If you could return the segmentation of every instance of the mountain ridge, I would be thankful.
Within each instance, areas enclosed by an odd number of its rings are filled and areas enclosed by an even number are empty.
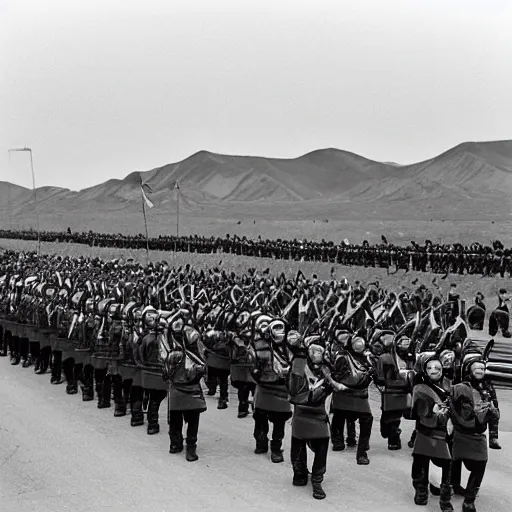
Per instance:
[[[159,215],[176,208],[175,182],[180,182],[180,203],[184,213],[200,213],[207,210],[231,208],[243,211],[251,204],[265,206],[297,209],[291,205],[299,205],[306,211],[311,207],[315,212],[332,211],[331,205],[340,205],[340,211],[346,211],[347,206],[372,204],[376,212],[395,208],[397,213],[405,203],[418,211],[411,212],[419,216],[425,208],[428,214],[433,208],[450,211],[456,208],[492,210],[500,207],[504,213],[512,209],[512,140],[461,143],[432,158],[411,164],[402,164],[379,162],[348,151],[330,147],[311,151],[295,158],[269,158],[258,156],[225,155],[205,150],[201,150],[178,162],[168,164],[145,171],[132,171],[122,179],[113,178],[99,184],[77,191],[59,187],[46,186],[37,188],[38,208],[42,215],[78,215],[82,212],[96,211],[109,214],[115,211],[139,212],[141,205],[139,186],[140,178],[152,188],[151,200],[155,205],[154,214]],[[33,210],[33,190],[5,182],[0,182],[0,212],[5,213],[8,207],[21,216]]]
[[[51,185],[47,185],[40,187],[36,187],[36,190],[52,188],[73,193],[74,192],[80,193],[113,182],[124,182],[131,181],[138,184],[139,176],[144,175],[167,168],[170,166],[178,166],[186,162],[203,156],[207,156],[213,158],[218,157],[236,159],[254,159],[285,162],[292,162],[307,158],[317,154],[325,154],[333,152],[359,158],[371,163],[381,165],[403,168],[413,167],[428,163],[464,148],[478,146],[494,146],[498,144],[506,144],[511,146],[510,152],[512,149],[512,140],[503,139],[495,141],[471,141],[463,142],[452,147],[433,157],[410,164],[402,164],[395,162],[382,162],[342,149],[331,147],[309,151],[296,157],[291,158],[269,157],[254,155],[223,154],[205,150],[200,150],[181,160],[173,163],[167,164],[144,171],[132,171],[123,178],[112,178],[104,182],[77,190]],[[33,190],[16,184],[10,183],[12,187],[16,187],[26,190]],[[10,184],[8,182],[0,180],[0,186]],[[512,159],[509,170],[512,172]],[[510,159],[510,155],[507,155],[507,159]]]

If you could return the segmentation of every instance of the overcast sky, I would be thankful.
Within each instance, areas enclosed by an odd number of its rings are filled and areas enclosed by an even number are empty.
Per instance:
[[[77,190],[112,178],[178,161],[202,149],[228,154],[295,157],[317,148],[338,147],[376,160],[409,163],[429,158],[463,141],[512,139],[512,0],[257,0],[147,0],[134,2],[127,0],[0,0],[0,179],[31,187],[28,156],[18,154],[8,161],[7,149],[27,145],[33,149],[37,185],[57,185]]]

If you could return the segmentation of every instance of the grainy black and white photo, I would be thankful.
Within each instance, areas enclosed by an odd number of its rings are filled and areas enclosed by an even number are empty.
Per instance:
[[[512,0],[0,0],[0,512],[413,512],[509,512],[512,495],[512,330]]]

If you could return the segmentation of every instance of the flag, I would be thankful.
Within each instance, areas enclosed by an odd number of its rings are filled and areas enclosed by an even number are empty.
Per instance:
[[[174,189],[176,190],[180,190],[179,184],[177,180],[175,183]]]
[[[142,197],[146,204],[149,208],[153,208],[155,206],[154,205],[147,196],[146,193],[152,194],[151,193],[153,192],[149,186],[150,185],[144,184],[142,182],[142,176],[140,179],[140,186]]]

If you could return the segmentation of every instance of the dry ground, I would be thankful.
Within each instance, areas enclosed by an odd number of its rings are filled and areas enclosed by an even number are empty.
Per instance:
[[[288,424],[284,441],[285,459],[284,464],[271,464],[268,455],[254,456],[253,422],[250,417],[240,420],[236,418],[236,396],[231,395],[229,409],[218,411],[215,397],[207,397],[208,411],[201,416],[198,448],[199,462],[187,463],[183,454],[171,456],[168,452],[169,441],[165,421],[165,404],[161,409],[161,434],[147,437],[144,427],[130,428],[129,417],[114,418],[112,409],[98,410],[95,402],[82,403],[80,395],[68,396],[62,386],[50,386],[49,376],[37,376],[29,369],[11,366],[5,357],[0,362],[0,512],[104,512],[241,511],[352,511],[409,512],[415,509],[410,474],[412,460],[407,446],[401,452],[389,452],[379,433],[379,396],[372,394],[370,402],[375,417],[369,455],[371,466],[356,466],[354,449],[339,453],[329,452],[327,474],[324,484],[328,497],[322,503],[312,500],[310,487],[296,488],[291,485],[292,471],[289,460],[290,429]],[[510,455],[512,407],[500,391],[502,415],[501,438],[503,451],[491,451],[489,463],[477,504],[479,511],[506,512],[510,511],[512,467]],[[427,512],[439,510],[438,499],[431,497],[429,505],[422,508]],[[414,423],[404,421],[404,441],[409,438]],[[432,468],[431,479],[439,483],[439,470]],[[460,510],[461,498],[454,498],[454,509]]]
[[[404,245],[412,240],[422,244],[427,238],[436,243],[459,243],[470,244],[476,241],[485,244],[497,239],[507,245],[512,236],[512,222],[505,217],[480,220],[449,219],[445,220],[422,220],[408,217],[406,212],[400,217],[388,217],[376,215],[370,219],[353,215],[342,216],[339,212],[312,214],[300,218],[295,211],[288,213],[261,206],[259,211],[250,211],[254,206],[248,205],[247,209],[205,212],[201,215],[181,214],[180,219],[180,235],[223,236],[227,234],[257,239],[260,235],[263,239],[284,239],[331,240],[337,243],[346,238],[353,243],[360,243],[366,239],[371,243],[380,243],[383,234],[389,242]],[[132,213],[117,209],[102,216],[94,211],[77,213],[47,214],[41,218],[41,230],[66,230],[68,226],[75,232],[92,230],[97,232],[134,234],[145,233],[141,212]],[[149,237],[176,233],[176,213],[151,211],[147,214]],[[10,225],[8,217],[4,214],[0,220],[0,228],[35,228],[36,224],[34,215],[20,217],[16,216]]]

